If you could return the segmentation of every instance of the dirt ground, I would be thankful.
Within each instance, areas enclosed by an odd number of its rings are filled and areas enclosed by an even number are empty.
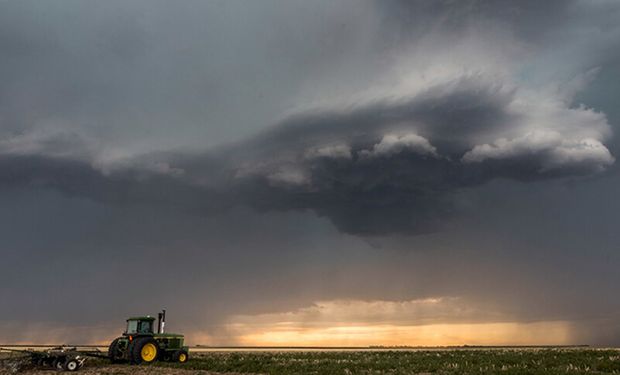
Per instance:
[[[106,366],[96,366],[90,367],[87,365],[74,374],[91,375],[164,375],[239,375],[235,373],[220,373],[196,370],[188,370],[168,368],[147,366],[110,365]],[[4,369],[0,368],[0,374],[37,375],[57,375],[61,373],[70,374],[70,372],[61,372],[50,369],[26,369],[15,372],[11,369]]]
[[[189,362],[182,365],[164,362],[138,366],[120,365],[111,365],[107,359],[89,358],[78,374],[127,375],[131,374],[144,375],[233,375],[268,374],[279,375],[302,374],[395,374],[425,374],[429,373],[451,375],[463,373],[485,375],[499,373],[542,375],[559,375],[592,373],[601,374],[620,374],[620,348],[563,347],[527,348],[503,348],[466,348],[394,350],[284,351],[275,350],[265,351],[249,351],[205,352],[193,355]],[[49,368],[34,369],[30,356],[22,356],[22,362],[14,355],[0,359],[0,374],[52,375],[59,373]]]
[[[240,375],[232,372],[223,373],[200,370],[190,370],[150,366],[138,366],[102,364],[99,360],[95,359],[86,362],[83,368],[79,369],[75,374],[92,375],[165,375]],[[57,375],[61,373],[69,374],[73,372],[59,371],[49,368],[37,368],[30,364],[28,360],[22,359],[18,357],[9,357],[4,353],[0,353],[0,375],[7,375],[11,374],[22,375]]]

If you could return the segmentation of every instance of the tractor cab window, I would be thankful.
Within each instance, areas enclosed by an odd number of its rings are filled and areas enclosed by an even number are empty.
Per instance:
[[[141,321],[139,327],[139,332],[142,333],[152,333],[152,321]]]
[[[145,333],[153,333],[152,326],[153,326],[153,322],[152,321],[144,320],[129,320],[127,323],[127,329],[126,333],[128,334]]]
[[[129,320],[127,323],[127,328],[126,333],[128,334],[132,334],[137,333],[138,329],[138,321],[134,320]]]

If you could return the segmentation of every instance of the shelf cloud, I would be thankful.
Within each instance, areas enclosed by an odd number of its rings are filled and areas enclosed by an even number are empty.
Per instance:
[[[96,150],[76,134],[20,135],[0,143],[0,155],[7,171],[3,182],[56,187],[66,192],[119,203],[169,204],[191,210],[223,209],[244,205],[264,211],[310,210],[329,219],[343,232],[366,235],[383,235],[391,233],[421,233],[434,230],[454,210],[453,195],[458,192],[500,178],[528,181],[585,176],[602,172],[614,163],[614,158],[604,144],[612,132],[604,114],[583,106],[571,107],[558,97],[548,96],[542,98],[525,90],[475,74],[431,86],[406,97],[396,99],[380,97],[345,110],[317,109],[292,116],[264,131],[241,142],[200,153],[158,152],[110,161],[99,158]]]

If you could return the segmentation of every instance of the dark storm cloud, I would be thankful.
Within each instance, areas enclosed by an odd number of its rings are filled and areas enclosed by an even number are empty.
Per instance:
[[[605,117],[586,108],[570,108],[561,102],[517,104],[519,93],[498,83],[485,82],[485,77],[476,75],[425,89],[409,98],[378,101],[345,110],[318,111],[296,116],[243,142],[203,154],[193,155],[151,154],[106,165],[99,165],[96,160],[77,160],[59,151],[87,149],[81,144],[66,144],[80,139],[17,138],[4,142],[3,183],[54,187],[65,192],[120,204],[172,205],[198,212],[247,205],[263,211],[310,210],[329,219],[344,232],[362,234],[417,233],[435,229],[454,209],[452,195],[461,189],[478,185],[500,177],[526,181],[585,175],[602,171],[615,160],[601,142],[609,133]],[[543,126],[536,123],[543,120],[565,122]]]

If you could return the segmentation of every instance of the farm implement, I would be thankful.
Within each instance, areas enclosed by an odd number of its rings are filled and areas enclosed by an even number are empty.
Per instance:
[[[38,351],[30,349],[21,350],[17,349],[0,348],[0,352],[3,351],[21,354],[21,356],[13,363],[13,367],[21,367],[25,365],[29,365],[39,367],[48,367],[59,370],[72,371],[76,371],[81,368],[88,357],[105,357],[104,354],[98,351],[81,351],[74,347],[69,347],[62,346],[44,350]]]

